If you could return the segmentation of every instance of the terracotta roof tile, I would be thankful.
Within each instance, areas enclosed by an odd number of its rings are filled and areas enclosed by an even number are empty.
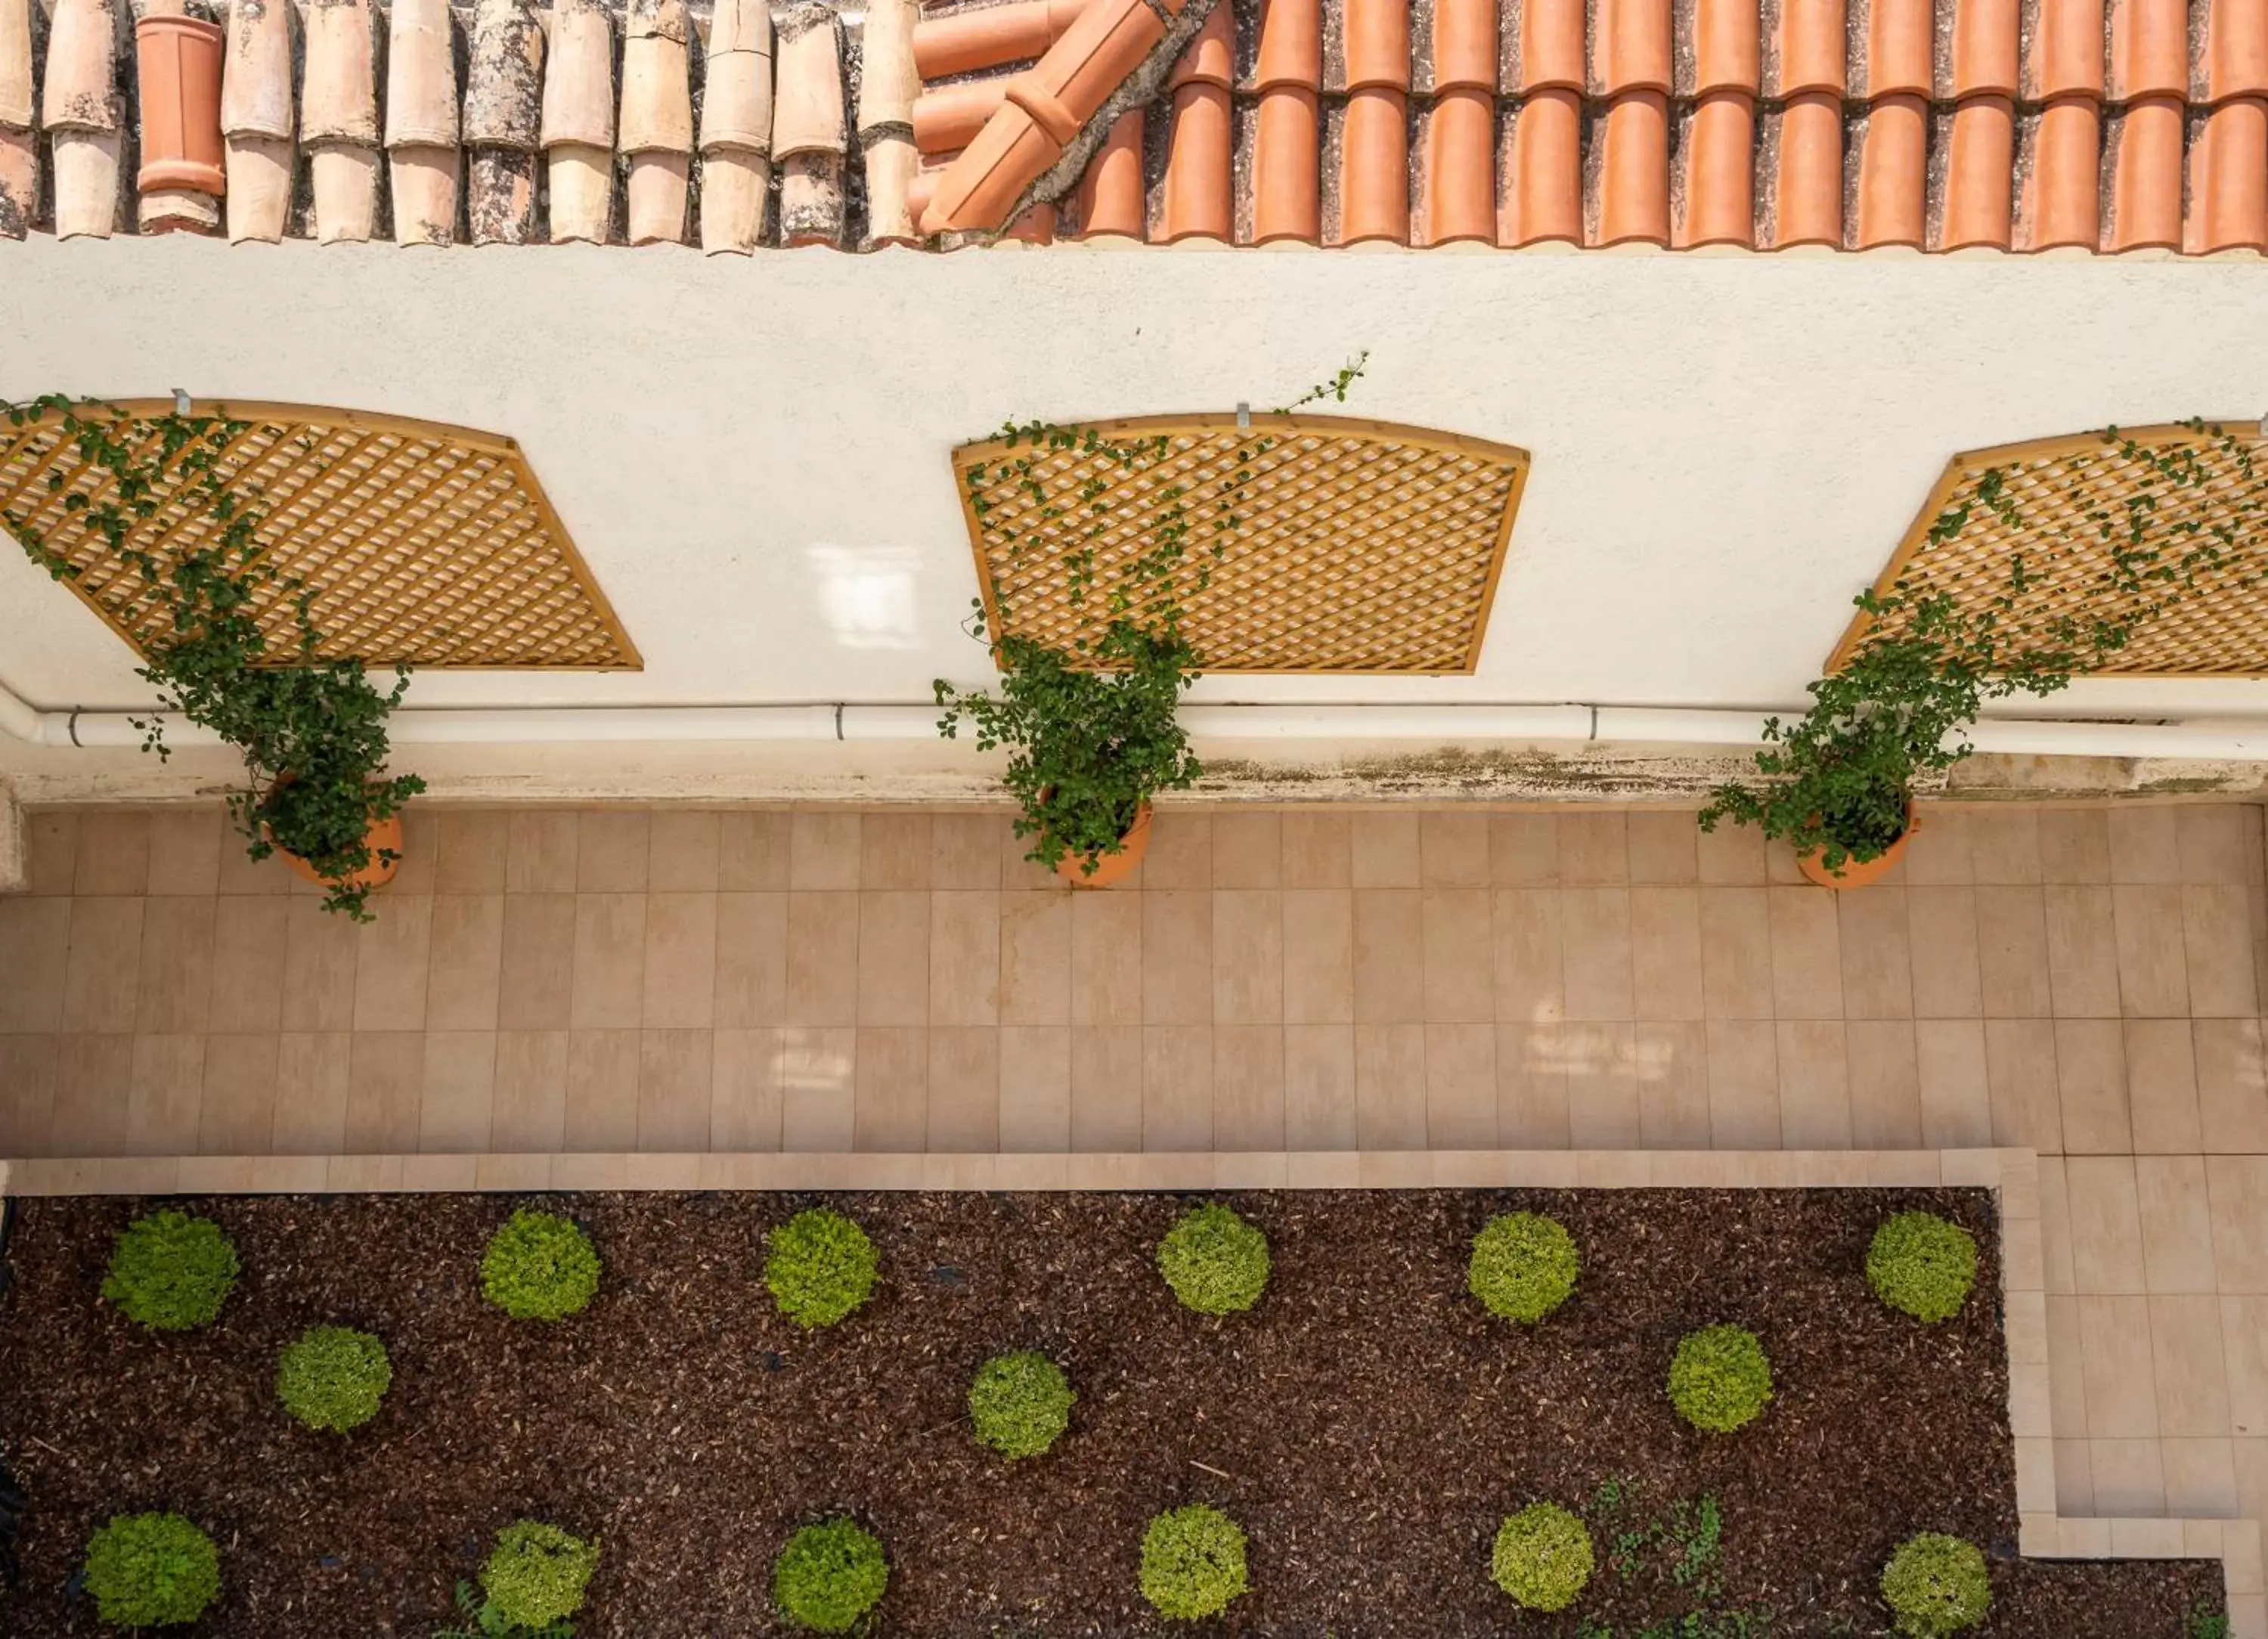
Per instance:
[[[2051,101],[2025,122],[2029,165],[2019,166],[2025,175],[2016,235],[2016,247],[2029,251],[2074,246],[2094,249],[2100,241],[2099,204],[2102,152],[2101,109],[2093,98],[2075,95]]]
[[[2183,241],[2183,173],[2185,111],[2177,96],[2137,99],[2110,119],[2106,143],[2110,173],[2110,211],[2105,248],[2113,251],[2161,247],[2180,248]]]
[[[1497,232],[1495,185],[1496,104],[1491,92],[1462,87],[1440,92],[1426,116],[1420,208],[1423,227],[1418,242],[1429,246],[1463,242],[1493,243]]]
[[[2187,96],[2189,88],[2187,6],[2184,0],[2110,0],[2110,71],[2108,95],[2119,102],[2156,95]]]
[[[1431,89],[1437,93],[1469,90],[1484,92],[1492,99],[1498,85],[1502,45],[1497,0],[1432,0]]]
[[[2040,99],[2080,95],[2099,98],[2103,94],[2105,70],[2105,33],[2103,0],[2039,0],[2024,71],[2023,95]]]
[[[1667,246],[1668,239],[1668,97],[1659,91],[1633,91],[1610,99],[1594,121],[1587,190],[1590,194],[1588,243],[1601,246],[1639,242]]]
[[[1866,11],[1866,52],[1848,89],[1869,100],[1888,95],[1918,95],[1927,98],[1934,92],[1934,16],[1932,0],[1872,0]]]
[[[1696,0],[1692,29],[1693,69],[1690,85],[1682,88],[1698,97],[1722,91],[1741,91],[1754,96],[1761,88],[1761,54],[1760,23],[1756,0]]]
[[[1674,241],[1680,248],[1719,245],[1751,246],[1754,242],[1755,98],[1746,91],[1712,91],[1697,98],[1688,114],[1680,144],[1681,171],[1673,195],[1675,214]]]
[[[2019,91],[2019,0],[1962,0],[1954,9],[1950,58],[1950,95],[1957,99],[1984,93],[2013,98]]]
[[[2205,0],[2203,48],[2204,99],[2217,105],[2232,97],[2268,94],[2268,8],[2257,0]]]
[[[1523,92],[1565,88],[1580,90],[1586,88],[1586,0],[1521,0],[1513,7],[1517,15],[1515,69],[1506,78],[1507,88]]]
[[[1079,209],[1083,234],[1139,239],[1145,226],[1146,198],[1143,172],[1145,114],[1138,107],[1120,116],[1084,174]]]
[[[1335,244],[1350,245],[1371,242],[1406,243],[1409,232],[1409,141],[1407,97],[1400,90],[1373,86],[1351,92],[1346,98],[1339,129],[1339,221]]]
[[[1979,246],[2008,247],[2011,234],[2014,138],[2014,104],[2005,96],[1982,95],[1957,103],[1949,116],[1940,116],[1949,126],[1949,135],[1940,146],[1945,168],[1941,225],[1933,248],[1949,250]]]
[[[1773,68],[1765,83],[1773,96],[1783,98],[1810,92],[1830,92],[1839,96],[1846,87],[1848,35],[1845,0],[1776,0],[1778,12]]]
[[[1261,0],[1257,13],[1256,59],[1252,80],[1254,88],[1263,92],[1279,87],[1302,87],[1310,91],[1321,90],[1322,68],[1322,0]]]
[[[924,81],[939,79],[1038,57],[1064,33],[1094,0],[1017,0],[1012,4],[972,8],[917,22],[912,33],[914,66]]]
[[[1169,77],[1172,97],[1160,240],[1168,244],[1199,239],[1226,243],[1232,236],[1233,210],[1233,124],[1229,88],[1233,78],[1233,7],[1217,4],[1198,33],[1176,60]]]
[[[2268,99],[2238,98],[2220,105],[2201,117],[2202,131],[2193,134],[2191,147],[2190,195],[2196,202],[2188,217],[2183,248],[2194,254],[2242,247],[2268,248]]]
[[[1506,156],[1500,167],[1498,243],[1513,247],[1557,240],[1580,244],[1583,239],[1582,105],[1572,89],[1555,88],[1532,93],[1511,112]]]
[[[1842,243],[1844,204],[1843,122],[1840,98],[1830,92],[1808,92],[1789,97],[1776,121],[1772,247],[1784,248],[1809,245],[1835,246]]]
[[[1669,0],[1596,0],[1588,90],[1595,96],[1612,99],[1628,92],[1642,90],[1667,93],[1672,86]]]
[[[1883,95],[1869,106],[1859,134],[1854,247],[1860,248],[1892,246],[1922,246],[1926,234],[1929,129],[1928,106],[1920,95]]]
[[[1320,237],[1320,111],[1317,92],[1301,85],[1274,85],[1261,92],[1257,102],[1253,159],[1252,241],[1263,245],[1288,241],[1314,244]]]

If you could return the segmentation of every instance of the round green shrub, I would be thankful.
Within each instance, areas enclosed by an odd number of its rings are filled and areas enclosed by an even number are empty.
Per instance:
[[[1154,1608],[1171,1619],[1197,1620],[1217,1614],[1248,1589],[1245,1532],[1226,1512],[1199,1503],[1161,1512],[1151,1519],[1143,1541],[1140,1570],[1140,1591]]]
[[[1535,1503],[1505,1519],[1495,1540],[1491,1561],[1492,1577],[1500,1589],[1522,1607],[1554,1613],[1572,1605],[1586,1587],[1594,1568],[1594,1550],[1589,1531],[1572,1511],[1550,1503]]]
[[[562,1216],[521,1209],[490,1238],[482,1266],[482,1290],[487,1298],[516,1319],[559,1320],[578,1312],[591,1302],[599,1289],[600,1264],[588,1235],[577,1224]]]
[[[578,1538],[554,1525],[523,1518],[501,1530],[481,1576],[488,1607],[511,1627],[539,1629],[572,1616],[580,1608],[600,1559],[600,1544]]]
[[[1580,1268],[1580,1256],[1572,1237],[1557,1220],[1538,1214],[1521,1212],[1493,1217],[1474,1238],[1469,1272],[1469,1288],[1493,1315],[1523,1323],[1537,1322],[1560,1305],[1573,1290]]]
[[[1943,1533],[1926,1532],[1913,1536],[1897,1548],[1887,1564],[1881,1580],[1881,1593],[1896,1618],[1896,1629],[1912,1639],[1940,1639],[1975,1627],[1983,1621],[1991,1603],[1990,1580],[1984,1557],[1977,1546]]]
[[[187,1624],[194,1621],[219,1597],[220,1583],[217,1547],[209,1535],[180,1514],[152,1512],[114,1518],[92,1538],[84,1571],[85,1586],[96,1600],[99,1617],[106,1624],[129,1629]]]
[[[234,1247],[215,1222],[168,1209],[138,1219],[119,1235],[101,1295],[132,1320],[160,1331],[189,1330],[212,1323],[234,1284],[240,1267]]]
[[[849,1518],[836,1518],[806,1525],[793,1534],[774,1564],[774,1599],[784,1615],[796,1626],[821,1633],[847,1633],[884,1595],[889,1577],[887,1558],[880,1540]]]
[[[1043,1354],[1028,1350],[1002,1355],[985,1363],[973,1380],[967,1400],[978,1440],[1011,1459],[1039,1456],[1048,1451],[1068,1427],[1070,1409],[1076,1397],[1061,1369]]]
[[[1753,1334],[1738,1327],[1719,1324],[1690,1334],[1681,1341],[1668,1374],[1668,1393],[1676,1409],[1691,1425],[1708,1432],[1726,1433],[1740,1429],[1758,1415],[1772,1395],[1771,1369],[1760,1342]]]
[[[1870,1246],[1866,1271],[1874,1291],[1885,1304],[1926,1322],[1940,1322],[1958,1312],[1974,1283],[1977,1267],[1977,1246],[1970,1232],[1945,1219],[1923,1211],[1895,1215],[1880,1224]]]
[[[764,1278],[783,1314],[807,1329],[836,1324],[865,1304],[873,1290],[879,1264],[879,1253],[864,1231],[850,1218],[830,1209],[814,1209],[800,1212],[770,1234]]]
[[[1161,1273],[1184,1306],[1202,1313],[1219,1315],[1250,1309],[1263,1292],[1271,1265],[1265,1234],[1224,1204],[1209,1203],[1190,1211],[1160,1240],[1156,1255]]]
[[[370,1422],[377,1415],[393,1377],[387,1351],[379,1338],[366,1333],[337,1327],[316,1327],[308,1330],[283,1351],[276,1391],[290,1415],[310,1429],[343,1433]]]

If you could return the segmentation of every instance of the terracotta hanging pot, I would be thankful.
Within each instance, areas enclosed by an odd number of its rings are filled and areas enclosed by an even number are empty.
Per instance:
[[[185,16],[158,15],[143,17],[136,23],[142,148],[137,185],[141,191],[178,190],[219,196],[226,191],[220,114],[224,32],[217,24]]]
[[[1129,876],[1139,866],[1146,852],[1151,829],[1152,808],[1146,801],[1140,805],[1135,820],[1121,839],[1121,848],[1116,852],[1096,855],[1066,855],[1055,867],[1057,873],[1075,887],[1100,889],[1109,887]],[[1091,875],[1084,868],[1089,859],[1095,863]]]
[[[404,848],[402,820],[399,812],[382,820],[372,821],[364,840],[372,862],[362,871],[340,879],[322,877],[304,858],[278,845],[277,851],[299,878],[320,886],[378,889],[390,883],[397,874]],[[393,854],[393,858],[380,857],[381,852]]]
[[[1898,864],[1920,822],[1911,801],[1908,800],[1904,827],[1898,837],[1876,858],[1863,862],[1847,858],[1838,871],[1829,871],[1822,863],[1823,849],[1812,849],[1798,856],[1798,866],[1808,881],[1830,889],[1845,890],[1865,887],[1879,881]]]

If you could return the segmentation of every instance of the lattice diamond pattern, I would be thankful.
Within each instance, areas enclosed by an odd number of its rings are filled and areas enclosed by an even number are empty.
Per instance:
[[[1431,673],[1469,672],[1476,658],[1529,458],[1521,450],[1378,423],[1306,416],[1256,415],[1248,432],[1226,417],[1114,423],[1100,430],[1112,440],[1167,435],[1168,453],[1130,472],[1072,448],[1040,454],[1036,474],[1052,496],[1075,497],[1088,478],[1102,478],[1109,521],[1094,540],[1098,584],[1105,585],[1146,547],[1153,521],[1178,487],[1189,515],[1191,557],[1209,551],[1231,496],[1238,452],[1270,441],[1252,461],[1226,552],[1204,589],[1183,596],[1183,625],[1209,673]],[[1083,541],[1090,516],[1081,511],[1038,531],[1039,503],[1003,484],[988,491],[993,509],[968,519],[980,579],[996,628],[1068,650],[1078,636],[1098,637],[1100,594],[1074,608],[1063,555]],[[990,440],[955,451],[954,469],[966,503],[969,466],[1027,452]]]
[[[2250,569],[2235,575],[2199,574],[2196,589],[2136,627],[2129,645],[2097,669],[2099,674],[2137,676],[2268,676],[2268,591],[2258,573],[2268,543],[2263,500],[2242,466],[2246,455],[2268,481],[2268,445],[2250,423],[2199,432],[2181,425],[2120,430],[2120,437],[2155,450],[2190,449],[2205,474],[2197,486],[2174,486],[2150,464],[2096,433],[2042,441],[1956,456],[1877,584],[1885,592],[1902,577],[1915,592],[1948,592],[1965,612],[1978,613],[2007,587],[2013,560],[2021,552],[2029,582],[2021,607],[2027,622],[2065,614],[2117,614],[2105,605],[2101,578],[2112,564],[2103,522],[2121,544],[2128,539],[2130,496],[2152,498],[2142,541],[2171,564],[2223,530],[2250,552]],[[1947,508],[1974,500],[1985,474],[1999,470],[2014,522],[1992,507],[1974,504],[1962,530],[1950,540],[1932,545],[1928,530]],[[1851,626],[1828,665],[1841,667],[1868,628],[1863,615]]]
[[[198,407],[198,412],[247,422],[222,457],[222,470],[241,493],[255,493],[267,517],[259,534],[277,570],[313,590],[311,617],[323,637],[320,655],[436,668],[638,669],[642,662],[512,441],[456,428],[284,406]],[[82,463],[53,415],[18,430],[0,430],[0,512],[28,522],[81,570],[70,585],[140,653],[165,615],[135,570],[120,562],[63,504],[68,493],[99,494],[110,474]],[[209,518],[176,505],[144,524],[136,544],[157,551],[196,547],[215,529]],[[272,588],[258,605],[271,652],[296,655],[298,639],[289,593]],[[169,406],[157,401],[123,407],[146,417],[162,415]],[[61,490],[47,489],[49,471],[70,474]]]

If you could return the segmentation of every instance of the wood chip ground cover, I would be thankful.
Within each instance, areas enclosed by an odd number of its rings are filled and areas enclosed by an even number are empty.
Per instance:
[[[479,1298],[480,1249],[518,1202],[500,1195],[208,1199],[181,1204],[219,1219],[243,1254],[243,1282],[210,1331],[158,1338],[97,1301],[113,1234],[151,1202],[82,1198],[17,1202],[11,1294],[0,1305],[0,1453],[30,1492],[18,1588],[0,1593],[0,1630],[18,1639],[93,1632],[92,1609],[68,1588],[91,1531],[111,1513],[166,1506],[189,1513],[222,1543],[225,1592],[200,1635],[431,1635],[498,1525],[528,1514],[600,1540],[605,1554],[579,1628],[585,1637],[779,1634],[769,1567],[798,1523],[845,1510],[880,1534],[892,1566],[877,1631],[910,1636],[1164,1634],[1135,1588],[1142,1526],[1159,1509],[1203,1500],[1229,1510],[1249,1533],[1252,1592],[1203,1631],[1255,1635],[1638,1635],[1694,1611],[1772,1621],[1677,1633],[1879,1635],[1888,1628],[1874,1583],[1895,1544],[1922,1528],[1970,1537],[1993,1559],[1994,1639],[2184,1639],[2191,1610],[2220,1608],[2218,1562],[2061,1565],[2019,1562],[1991,1201],[1982,1191],[1685,1192],[1400,1191],[1226,1195],[1270,1237],[1274,1274],[1256,1310],[1219,1320],[1181,1310],[1155,1271],[1151,1249],[1194,1198],[1167,1194],[571,1195],[546,1199],[589,1229],[606,1267],[597,1301],[561,1326],[511,1322]],[[858,1219],[882,1256],[876,1298],[840,1327],[805,1334],[777,1314],[760,1281],[764,1231],[821,1199]],[[306,1327],[330,1321],[377,1332],[392,1351],[396,1382],[378,1420],[351,1437],[320,1437],[291,1423],[273,1394],[277,1351]],[[1916,1207],[1948,1214],[1978,1234],[1978,1293],[1954,1321],[1925,1328],[1874,1301],[1862,1275],[1867,1241],[1882,1216]],[[1491,1319],[1465,1290],[1466,1250],[1490,1215],[1524,1208],[1559,1217],[1582,1248],[1583,1276],[1566,1307],[1530,1329]],[[1675,1419],[1662,1382],[1679,1335],[1718,1320],[1755,1329],[1772,1358],[1777,1395],[1759,1422],[1734,1437],[1704,1437]],[[1577,1606],[1555,1618],[1515,1611],[1488,1579],[1489,1546],[1505,1515],[1542,1498],[1590,1517],[1601,1568]],[[1006,1465],[970,1437],[964,1395],[985,1358],[1027,1347],[1060,1361],[1079,1395],[1068,1435],[1044,1458]],[[1683,1583],[1675,1504],[1715,1499],[1721,1549]],[[1616,1542],[1652,1535],[1616,1570]]]

